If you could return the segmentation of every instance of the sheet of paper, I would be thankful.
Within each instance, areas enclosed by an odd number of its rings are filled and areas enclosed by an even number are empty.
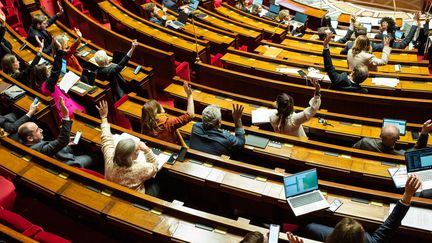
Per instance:
[[[395,78],[381,78],[377,77],[379,78],[372,78],[372,83],[378,85],[389,87],[391,87],[395,88],[399,83],[399,79]]]
[[[321,74],[316,72],[308,72],[307,77],[310,78],[321,80],[330,81],[330,80],[329,76],[325,74]]]
[[[388,171],[390,174],[397,189],[398,188],[404,188],[406,183],[407,177],[407,171],[406,166],[402,166],[400,167],[396,167],[388,168]]]
[[[70,71],[68,71],[63,77],[59,84],[60,89],[62,89],[66,94],[72,86],[80,79],[80,77],[74,73]]]
[[[415,207],[411,206],[408,211],[406,215],[402,221],[402,225],[419,229],[427,230],[431,231],[432,229],[432,210],[423,208]],[[394,208],[396,204],[392,203],[391,202],[389,211],[391,212]]]
[[[163,152],[158,155],[157,156],[158,166],[158,170],[160,170],[166,162],[167,162],[171,155],[171,153]]]
[[[277,113],[277,110],[275,109],[259,108],[261,109],[252,110],[252,123],[254,124],[269,123],[270,121],[270,116]]]
[[[276,68],[277,73],[278,72],[285,73],[290,73],[297,74],[300,69],[292,68]]]

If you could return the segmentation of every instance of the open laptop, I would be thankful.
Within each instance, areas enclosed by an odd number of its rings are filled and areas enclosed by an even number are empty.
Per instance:
[[[297,216],[327,208],[330,206],[327,201],[322,194],[318,189],[318,185],[317,172],[315,168],[313,169],[297,173],[290,176],[284,177],[284,184],[285,194],[288,203],[295,215]]]
[[[179,15],[177,19],[178,20],[173,21],[169,23],[169,26],[175,29],[179,29],[185,26],[186,23],[188,18],[188,14],[183,11],[180,11]]]
[[[409,175],[414,174],[418,176],[422,181],[422,189],[424,190],[432,188],[432,148],[424,148],[426,149],[421,149],[409,151],[405,152],[406,165],[407,169],[407,174]]]
[[[407,121],[405,120],[392,119],[388,118],[383,118],[383,127],[388,124],[396,125],[395,126],[399,129],[401,137],[402,135],[403,137],[406,133],[406,125]]]
[[[200,2],[200,0],[191,0],[189,5],[188,6],[189,10],[192,12],[196,10],[197,9]]]
[[[293,29],[300,27],[301,27],[306,24],[307,19],[307,15],[303,14],[299,12],[297,12],[294,17],[294,19],[290,21],[290,24],[295,28]]]
[[[263,4],[263,0],[253,0],[252,4],[254,5],[254,4],[258,5],[262,5]]]
[[[279,5],[271,4],[269,6],[269,11],[264,15],[267,17],[274,19],[279,15],[280,7]]]

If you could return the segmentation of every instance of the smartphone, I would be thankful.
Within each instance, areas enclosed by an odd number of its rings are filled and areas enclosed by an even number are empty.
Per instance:
[[[35,98],[32,103],[32,105],[34,105],[38,103],[39,101],[38,97],[35,97]]]
[[[341,200],[337,199],[335,199],[330,205],[329,210],[333,212],[334,212],[344,203]]]
[[[276,224],[271,224],[270,227],[270,229],[268,243],[277,243],[279,238],[279,236],[280,226]]]
[[[77,145],[80,139],[82,132],[81,131],[77,131],[77,133],[75,135],[73,142],[73,144]]]
[[[142,67],[141,65],[138,65],[134,71],[134,73],[135,75],[139,73],[139,72]]]
[[[298,73],[301,77],[306,79],[307,77],[306,72],[305,74],[304,70],[300,70],[302,69],[298,70]]]
[[[414,140],[418,140],[419,136],[419,133],[415,131],[411,131],[412,139]]]
[[[174,164],[178,156],[178,154],[177,153],[173,153],[170,157],[167,162],[167,164],[172,164],[170,165]]]

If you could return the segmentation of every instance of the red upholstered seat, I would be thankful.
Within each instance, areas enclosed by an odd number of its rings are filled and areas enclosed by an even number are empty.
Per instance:
[[[128,100],[128,96],[126,95],[125,95],[119,99],[114,105],[115,109],[115,124],[127,129],[132,130],[132,126],[129,120],[123,113],[116,109],[119,107],[119,106]]]
[[[217,8],[221,6],[222,2],[222,0],[214,0],[214,8]]]
[[[246,53],[248,49],[246,45],[243,45],[238,48],[238,49],[242,51],[246,51]]]
[[[175,61],[176,69],[176,75],[180,77],[181,79],[189,81],[191,80],[190,75],[190,70],[189,63],[187,62],[179,62]]]
[[[0,222],[5,225],[27,236],[32,237],[43,230],[42,228],[36,225],[34,225],[29,221],[23,217],[17,214],[6,209],[1,208],[0,211]]]
[[[16,195],[15,191],[15,187],[12,182],[8,180],[2,176],[0,176],[0,206],[6,209],[12,209],[13,206],[15,201]]]
[[[220,60],[223,55],[220,53],[215,54],[217,55],[211,55],[211,65],[223,68],[223,64],[221,60]]]
[[[101,174],[95,171],[89,169],[83,168],[77,168],[79,169],[93,175],[98,177],[104,179],[104,175]]]
[[[59,236],[48,232],[47,232],[44,231],[40,232],[33,237],[36,240],[43,243],[67,243],[72,242]]]

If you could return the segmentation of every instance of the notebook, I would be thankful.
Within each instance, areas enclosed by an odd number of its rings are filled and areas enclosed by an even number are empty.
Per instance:
[[[399,130],[401,136],[404,136],[406,133],[406,125],[407,121],[405,120],[392,119],[388,118],[383,118],[383,128],[386,125],[391,124],[397,126]]]
[[[317,172],[315,168],[313,169],[297,173],[290,176],[284,177],[284,186],[286,199],[294,214],[298,216],[323,209],[328,208],[329,204],[322,194],[318,189],[318,185]]]
[[[410,151],[405,152],[405,156],[407,171],[408,175],[414,174],[418,176],[422,181],[422,190],[426,190],[432,188],[432,148],[424,148],[426,149],[421,149]]]
[[[269,123],[270,121],[270,117],[278,112],[277,111],[276,109],[258,108],[260,109],[252,110],[252,123],[254,124],[258,124]]]

